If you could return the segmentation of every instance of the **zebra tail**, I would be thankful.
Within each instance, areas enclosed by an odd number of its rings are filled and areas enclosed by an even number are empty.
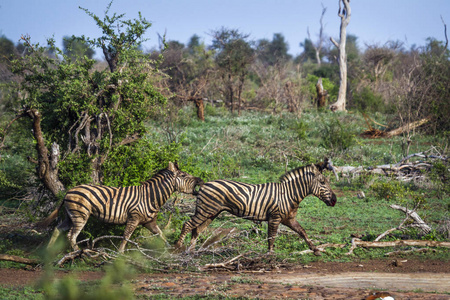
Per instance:
[[[60,210],[64,203],[64,199],[61,203],[48,217],[41,221],[36,224],[37,227],[43,229],[48,227],[57,217]]]

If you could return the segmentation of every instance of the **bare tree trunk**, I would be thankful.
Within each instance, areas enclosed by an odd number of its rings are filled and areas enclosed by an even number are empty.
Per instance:
[[[39,179],[43,182],[45,187],[56,197],[59,193],[65,190],[64,186],[58,177],[58,161],[60,152],[59,149],[59,145],[55,143],[52,144],[50,153],[46,146],[45,147],[45,142],[41,128],[41,115],[39,111],[35,109],[28,109],[24,112],[32,119],[33,134],[36,141],[36,149],[38,157],[37,164],[38,165],[37,170]]]
[[[326,99],[328,95],[328,92],[323,88],[322,79],[323,78],[319,78],[317,84],[316,83],[317,101],[317,107],[320,108],[324,107],[326,104]]]
[[[197,110],[197,116],[200,120],[204,121],[204,103],[203,98],[197,97],[191,97],[186,100],[191,101],[192,101],[195,103]]]
[[[347,66],[346,43],[346,28],[350,21],[351,13],[351,9],[349,4],[350,0],[339,0],[339,8],[338,15],[341,19],[340,34],[340,39],[339,44],[332,38],[330,38],[333,44],[338,48],[339,52],[340,81],[340,86],[337,101],[330,106],[331,111],[346,111],[346,102],[347,80]],[[342,1],[344,8],[340,5]]]
[[[324,15],[326,12],[327,8],[322,5],[322,12],[320,20],[320,24],[319,39],[317,42],[317,44],[312,43],[314,50],[315,50],[316,60],[319,67],[321,66],[321,62],[320,53],[321,52],[324,40],[323,29],[324,28],[323,23],[323,19]],[[312,42],[309,31],[309,27],[307,30],[308,37],[311,42]]]

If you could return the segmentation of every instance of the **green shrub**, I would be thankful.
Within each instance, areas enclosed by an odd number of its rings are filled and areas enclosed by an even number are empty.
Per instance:
[[[382,96],[375,93],[368,87],[366,86],[359,92],[353,94],[353,101],[350,103],[349,107],[356,110],[364,112],[385,112],[389,110],[388,106],[384,102]]]
[[[327,78],[322,77],[322,83],[323,87],[328,93],[328,100],[330,103],[336,101],[339,88],[339,87],[335,85]],[[316,87],[317,81],[321,77],[309,74],[307,75],[308,87],[309,93],[316,96]]]
[[[324,123],[324,126],[321,131],[322,140],[320,145],[327,149],[337,151],[344,151],[348,149],[356,143],[355,134],[348,125],[344,125],[336,118],[331,119],[329,123]]]

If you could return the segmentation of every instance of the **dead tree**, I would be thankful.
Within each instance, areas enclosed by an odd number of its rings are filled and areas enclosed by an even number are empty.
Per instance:
[[[317,84],[316,83],[317,101],[317,107],[320,108],[325,107],[327,99],[328,93],[323,87],[322,80],[322,78],[319,78]]]
[[[329,106],[332,111],[346,111],[346,102],[347,80],[347,66],[346,43],[346,28],[350,22],[351,14],[351,9],[349,4],[350,0],[339,0],[339,6],[338,15],[341,19],[340,32],[340,38],[339,45],[331,36],[330,41],[336,46],[339,51],[339,58],[340,80],[340,86],[337,101]]]
[[[192,101],[195,103],[197,110],[197,117],[202,121],[206,120],[204,118],[204,98],[196,97],[191,97],[187,99],[189,100],[187,101]]]
[[[327,8],[323,6],[323,2],[322,5],[322,12],[320,20],[320,25],[319,38],[317,42],[318,43],[312,43],[313,49],[314,47],[317,63],[320,68],[321,65],[321,60],[320,53],[322,49],[324,41],[323,28],[324,28],[323,23],[323,19],[324,15],[326,12]],[[309,28],[307,28],[307,32],[309,40],[312,42],[311,37],[309,32]]]

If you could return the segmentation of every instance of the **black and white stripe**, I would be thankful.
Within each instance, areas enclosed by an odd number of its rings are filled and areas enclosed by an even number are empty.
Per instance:
[[[71,245],[74,249],[78,249],[76,242],[77,237],[91,215],[106,223],[119,224],[126,224],[124,235],[124,239],[118,251],[123,251],[127,241],[138,225],[143,225],[153,233],[163,235],[156,222],[156,217],[159,210],[169,198],[174,191],[191,194],[195,194],[195,187],[204,183],[201,179],[188,174],[179,170],[176,165],[169,163],[169,167],[160,171],[149,180],[138,186],[118,187],[120,188],[97,185],[82,185],[75,187],[68,191],[62,204],[65,208],[68,217],[57,228],[49,244],[52,244],[59,234],[59,230],[65,230],[69,229],[68,236]],[[48,219],[52,217],[55,212],[53,212]],[[52,220],[45,220],[47,223]]]
[[[176,247],[180,248],[187,234],[192,230],[192,236],[190,248],[194,246],[199,233],[205,229],[222,211],[227,211],[234,215],[255,221],[268,221],[268,243],[269,251],[273,251],[274,239],[280,223],[287,226],[304,238],[310,248],[318,255],[318,251],[307,237],[306,233],[295,218],[299,204],[306,196],[313,194],[330,206],[334,206],[337,198],[331,189],[328,181],[322,174],[323,166],[329,165],[327,160],[323,163],[298,168],[283,175],[279,183],[268,183],[255,185],[226,180],[218,180],[205,183],[202,187],[197,198],[196,211],[193,217],[184,224]]]

